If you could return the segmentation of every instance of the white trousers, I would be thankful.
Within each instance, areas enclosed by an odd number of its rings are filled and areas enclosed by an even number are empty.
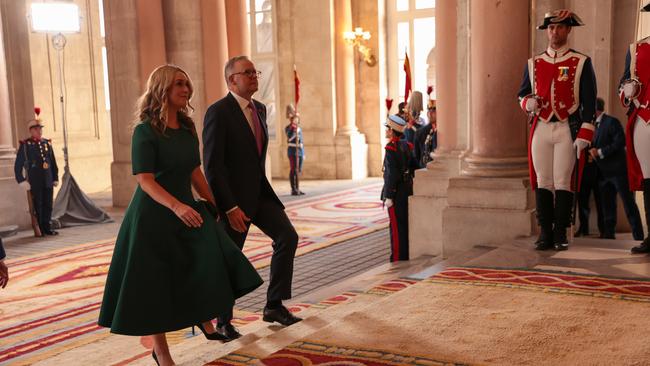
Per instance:
[[[646,124],[641,117],[637,116],[634,127],[634,137],[633,135],[634,150],[639,161],[644,180],[650,178],[650,125]]]
[[[571,179],[575,162],[576,162],[576,156],[569,126],[567,122],[558,122],[546,123],[541,121],[536,124],[536,128],[533,134],[531,149],[533,163],[537,178],[537,184],[539,188],[571,191]]]

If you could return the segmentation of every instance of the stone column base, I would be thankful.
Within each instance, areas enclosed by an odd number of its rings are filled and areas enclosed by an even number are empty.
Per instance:
[[[113,206],[118,207],[124,207],[128,206],[137,185],[137,182],[132,173],[132,167],[131,162],[114,162],[111,163],[111,169],[112,191]]]
[[[532,235],[535,225],[534,216],[534,197],[530,187],[529,178],[489,178],[467,177],[454,177],[449,180],[448,197],[448,207],[443,210],[442,218],[443,238],[443,256],[448,257],[469,249],[476,245],[485,244],[500,244],[521,237],[526,237]]]
[[[442,213],[447,205],[448,171],[446,164],[436,161],[428,164],[426,169],[421,169],[416,171],[414,182],[414,194],[409,199],[409,254],[411,259],[424,255],[438,256],[442,254],[443,245]]]
[[[18,225],[20,229],[25,229],[31,227],[31,221],[28,209],[27,198],[26,192],[16,183],[14,172],[14,156],[10,159],[0,159],[0,212],[3,212],[0,216],[0,226]]]
[[[335,135],[336,167],[336,179],[360,179],[368,177],[368,146],[366,142],[365,135],[357,132],[353,132],[348,134]]]

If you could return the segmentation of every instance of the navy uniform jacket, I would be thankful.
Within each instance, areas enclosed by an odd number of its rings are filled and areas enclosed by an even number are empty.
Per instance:
[[[296,148],[298,148],[298,153],[297,151],[299,157],[304,157],[304,153],[303,136],[301,127],[296,125],[296,128],[292,128],[290,123],[285,129],[285,134],[287,135],[287,139],[288,147],[287,152],[288,156],[293,157],[296,155]]]
[[[603,114],[600,124],[596,130],[593,143],[593,147],[599,149],[602,154],[603,158],[598,157],[596,160],[597,165],[604,177],[627,176],[626,162],[625,141],[625,135],[622,127],[618,119],[607,114]]]
[[[414,150],[414,154],[419,168],[423,168],[426,167],[426,164],[422,164],[422,160],[423,154],[429,153],[434,151],[437,147],[437,131],[431,132],[433,125],[429,124],[417,130],[415,134]],[[428,149],[425,145],[426,140],[430,133],[431,134],[430,149]]]
[[[29,139],[21,141],[14,166],[15,178],[18,183],[25,181],[27,177],[24,176],[23,168],[27,168],[29,182],[32,188],[52,188],[55,181],[58,181],[58,168],[51,142],[51,140],[42,138],[39,142],[29,137]],[[44,164],[47,164],[45,169]]]
[[[415,162],[412,153],[413,145],[403,140],[390,140],[385,148],[386,152],[384,160],[383,169],[384,184],[381,195],[381,200],[390,199],[395,199],[397,195],[410,195],[412,188],[412,176],[415,166]]]

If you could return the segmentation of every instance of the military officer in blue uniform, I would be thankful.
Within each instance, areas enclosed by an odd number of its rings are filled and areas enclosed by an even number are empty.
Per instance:
[[[385,147],[385,155],[383,167],[384,184],[381,195],[381,199],[388,210],[390,227],[391,251],[390,262],[409,260],[408,213],[408,197],[413,194],[413,173],[416,165],[413,156],[413,145],[402,139],[407,123],[406,121],[397,115],[390,115],[386,123],[386,137],[390,140]]]
[[[58,235],[56,231],[52,230],[50,225],[53,202],[53,187],[58,186],[58,169],[51,141],[42,137],[42,132],[43,126],[38,116],[38,108],[37,111],[37,118],[28,123],[28,128],[31,136],[25,140],[20,141],[20,145],[14,167],[15,174],[15,178],[21,187],[27,191],[31,191],[34,207],[40,228],[43,235]]]
[[[305,195],[299,188],[299,175],[302,171],[302,167],[304,156],[304,149],[302,129],[299,124],[299,115],[294,109],[293,113],[289,113],[289,108],[287,108],[287,116],[290,122],[285,128],[285,133],[287,137],[287,152],[290,164],[290,174],[289,178],[291,186],[292,195]]]

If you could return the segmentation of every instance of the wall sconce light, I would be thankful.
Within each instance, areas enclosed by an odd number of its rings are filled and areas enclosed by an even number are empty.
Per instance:
[[[357,47],[358,51],[362,54],[367,65],[373,67],[376,63],[376,59],[374,55],[372,55],[372,49],[365,44],[371,37],[370,31],[365,31],[360,27],[356,27],[354,31],[348,31],[344,32],[343,37],[348,45],[355,47]]]

